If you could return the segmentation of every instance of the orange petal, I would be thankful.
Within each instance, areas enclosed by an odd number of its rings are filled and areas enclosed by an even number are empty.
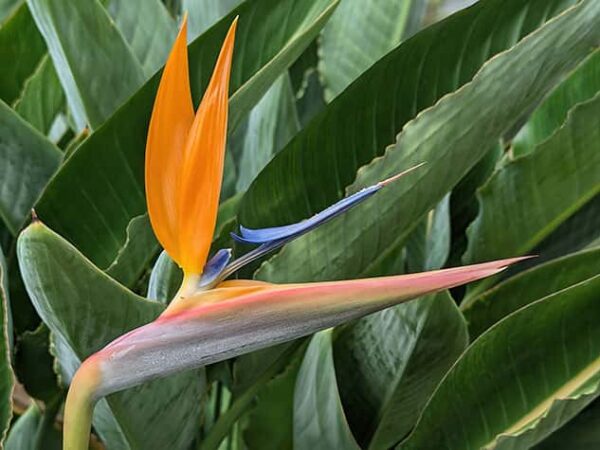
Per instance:
[[[177,184],[183,163],[183,153],[188,134],[194,119],[194,114],[189,81],[188,62],[186,39],[187,27],[187,15],[185,17],[164,69],[155,101],[147,137],[145,171],[145,184],[149,216],[155,233],[162,246],[173,259],[180,263],[180,251],[178,243]]]
[[[184,162],[178,182],[178,214],[179,264],[186,273],[200,273],[206,261],[214,231],[223,171],[226,139],[228,110],[229,82],[235,33],[237,22],[237,18],[232,24],[226,37],[209,84],[198,109],[184,149]]]

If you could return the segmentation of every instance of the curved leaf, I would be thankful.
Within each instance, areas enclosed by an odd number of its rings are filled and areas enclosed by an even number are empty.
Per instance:
[[[151,262],[160,251],[160,246],[154,234],[147,214],[133,218],[127,227],[127,237],[125,242],[114,260],[109,267],[105,269],[106,273],[125,286],[133,288],[145,271],[149,270]]]
[[[591,99],[600,91],[600,51],[596,51],[572,74],[555,89],[552,93],[535,111],[513,140],[512,152],[516,157],[531,152],[539,144],[549,137],[554,131],[560,127],[567,117],[568,111],[578,103]]]
[[[162,251],[157,260],[152,270],[148,286],[148,298],[159,301],[167,305],[177,291],[183,278],[183,274],[181,270],[165,251]]]
[[[257,397],[255,406],[248,415],[243,433],[245,443],[250,450],[293,450],[293,426],[294,390],[302,358],[295,356],[283,372],[279,374],[262,387]]]
[[[364,448],[375,449],[388,449],[405,437],[415,424],[426,402],[443,376],[467,346],[468,338],[466,323],[449,294],[446,292],[421,298],[417,301],[372,315],[341,331],[334,344],[334,352],[338,382],[346,412],[353,431]]]
[[[527,449],[547,436],[578,413],[597,396],[600,382],[600,328],[596,325],[600,319],[600,276],[596,276],[523,308],[492,327],[471,345],[444,379],[425,409],[413,433],[399,448],[403,450],[430,448],[457,450],[481,448],[510,449]]]
[[[207,30],[231,11],[240,4],[243,0],[221,0],[217,1],[209,0],[181,0],[181,10],[188,13],[188,39],[194,39]]]
[[[314,335],[304,356],[297,378],[294,396],[294,450],[327,450],[331,449],[360,450],[353,437],[345,418],[336,383],[332,349],[332,330],[325,330]]]
[[[107,11],[114,20],[117,27],[121,32],[147,77],[152,75],[165,63],[176,34],[176,23],[170,16],[163,3],[159,0],[109,0],[106,5]]]
[[[246,190],[256,176],[280,149],[284,147],[298,130],[299,126],[291,85],[288,74],[283,74],[274,84],[249,114],[246,132],[244,136],[242,147],[238,158],[238,174],[236,182],[236,192],[242,192]]]
[[[0,217],[14,236],[20,229],[43,188],[59,165],[62,156],[60,151],[49,141],[20,117],[4,103],[0,101],[0,156]]]
[[[41,133],[45,135],[49,133],[54,120],[61,111],[65,105],[65,97],[52,62],[47,55],[45,56],[29,79],[25,83],[21,95],[13,105],[15,111]]]
[[[563,427],[556,431],[538,445],[533,448],[536,450],[561,450],[565,449],[574,450],[588,450],[596,448],[600,445],[600,400],[596,400]]]
[[[30,226],[20,237],[18,249],[20,267],[30,297],[41,317],[58,340],[58,353],[64,377],[71,378],[79,362],[125,332],[154,320],[164,309],[163,305],[140,298],[124,288],[95,267],[67,242],[38,222]],[[167,448],[185,449],[194,437],[201,412],[200,398],[204,387],[202,379],[197,371],[179,374],[170,378],[145,384],[128,391],[112,396],[97,409],[93,424],[105,440],[116,432],[112,425],[117,423],[129,449]],[[112,413],[107,418],[106,411]]]
[[[60,450],[62,447],[62,441],[60,433],[52,426],[55,417],[47,417],[37,404],[33,403],[15,422],[10,432],[5,445],[5,450],[38,450],[43,442],[44,450]]]
[[[551,138],[541,144],[532,152],[509,163],[498,171],[494,175],[479,192],[480,213],[468,230],[469,246],[463,260],[468,261],[478,261],[510,255],[521,255],[529,252],[554,230],[600,192],[600,95],[591,100],[577,106],[572,110],[563,126],[556,131]]]
[[[105,267],[111,263],[125,240],[126,228],[132,218],[144,213],[146,209],[143,187],[144,152],[147,128],[159,76],[155,76],[139,91],[102,127],[94,133],[74,152],[48,186],[35,209],[43,220],[73,243],[98,266]],[[238,39],[235,51],[235,59],[231,77],[232,96],[230,100],[230,129],[233,129],[234,115],[240,119],[257,103],[269,86],[311,41],[321,28],[336,4],[336,0],[319,0],[315,2],[298,2],[291,0],[261,0],[245,3],[197,39],[189,48],[190,71],[194,98],[199,99],[207,83],[223,39],[234,15],[239,14]],[[288,27],[280,26],[284,21]],[[246,39],[251,34],[253,39]]]
[[[91,128],[97,128],[134,92],[140,87],[144,80],[142,69],[131,50],[98,0],[73,0],[66,2],[59,0],[26,0],[37,26],[45,40],[79,132],[88,124]]]
[[[535,267],[510,278],[468,302],[461,304],[461,308],[465,315],[468,323],[470,337],[474,339],[495,323],[516,310],[534,301],[580,282],[588,278],[600,273],[600,247],[566,256]]]
[[[578,64],[600,40],[600,3],[582,1],[547,23],[509,50],[490,60],[470,83],[444,98],[404,127],[395,144],[389,147],[384,156],[361,169],[350,191],[356,191],[424,161],[426,165],[393,184],[374,198],[337,219],[285,246],[282,251],[261,268],[259,277],[271,280],[299,281],[318,278],[353,277],[371,275],[380,263],[403,246],[406,237],[416,224],[462,177],[514,123],[516,119],[540,100],[562,76]],[[254,227],[259,216],[277,224],[287,223],[290,216],[326,200],[335,191],[341,192],[345,182],[331,180],[331,172],[351,178],[353,173],[344,171],[337,164],[352,165],[359,159],[348,155],[349,148],[344,145],[345,155],[330,159],[321,155],[334,147],[331,132],[317,135],[319,126],[331,120],[326,129],[331,129],[335,119],[356,120],[360,113],[346,114],[347,110],[357,110],[349,102],[359,102],[357,95],[366,83],[389,86],[382,78],[376,82],[372,77],[386,73],[398,80],[396,72],[391,73],[404,52],[412,50],[412,45],[444,31],[444,24],[461,25],[460,19],[468,19],[481,26],[486,22],[473,20],[480,13],[495,23],[499,21],[496,2],[484,1],[444,22],[416,35],[377,64],[334,101],[322,115],[292,141],[259,176],[241,203],[241,224]],[[375,111],[368,108],[359,108],[370,117],[363,117],[366,128],[347,123],[342,127],[345,137],[352,140],[351,148],[362,145],[373,149],[372,125]],[[393,97],[387,93],[384,99],[375,95],[379,106]],[[335,139],[335,148],[340,149],[345,138]],[[366,131],[356,136],[346,130]],[[318,145],[316,139],[324,139],[328,144]],[[318,179],[325,174],[329,177],[326,182]],[[313,157],[317,148],[321,157]],[[267,190],[270,202],[264,201]],[[293,204],[297,201],[302,202],[299,208]],[[279,203],[285,198],[285,206]]]
[[[326,101],[330,101],[340,93],[353,81],[374,63],[394,47],[417,30],[426,8],[426,2],[417,0],[400,0],[396,1],[380,0],[365,1],[361,0],[344,0],[321,33],[319,55],[319,71],[323,82]]]
[[[18,98],[25,82],[32,74],[47,50],[43,39],[39,32],[26,4],[21,3],[0,27],[0,99],[9,104]]]

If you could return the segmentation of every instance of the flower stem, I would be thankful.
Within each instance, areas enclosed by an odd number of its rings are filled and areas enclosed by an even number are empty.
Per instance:
[[[92,418],[94,406],[97,400],[96,389],[99,384],[100,378],[100,373],[97,359],[92,356],[85,361],[78,370],[72,380],[66,400],[64,414],[64,425],[63,450],[88,450],[89,444]]]

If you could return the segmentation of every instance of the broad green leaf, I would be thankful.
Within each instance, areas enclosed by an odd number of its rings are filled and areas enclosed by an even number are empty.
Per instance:
[[[294,395],[293,446],[294,450],[326,450],[333,449],[356,450],[360,449],[353,437],[345,418],[337,387],[332,348],[332,329],[316,333],[312,339],[304,356],[297,378]]]
[[[181,0],[181,10],[188,13],[188,39],[193,40],[207,30],[231,11],[240,4],[243,0],[221,0],[217,1],[211,0]]]
[[[164,250],[160,254],[151,272],[148,288],[148,298],[159,301],[164,304],[168,304],[175,294],[180,286],[183,278],[183,274],[181,269],[177,265]]]
[[[539,101],[564,75],[581,61],[600,40],[600,3],[584,1],[567,10],[532,33],[518,44],[489,61],[471,82],[444,98],[406,125],[385,154],[360,170],[349,191],[356,191],[424,161],[428,163],[381,191],[373,198],[333,221],[285,246],[281,252],[262,267],[259,277],[273,280],[298,281],[317,278],[355,277],[373,274],[379,263],[402,247],[407,235],[422,218],[468,171],[521,115]],[[301,133],[267,166],[247,193],[241,205],[241,223],[247,226],[289,223],[295,214],[307,215],[324,207],[343,192],[343,186],[351,182],[351,170],[341,168],[358,162],[358,157],[348,157],[349,146],[373,149],[375,109],[355,106],[357,101],[363,104],[365,83],[390,87],[383,77],[387,72],[390,82],[401,79],[393,69],[422,40],[428,44],[431,37],[443,38],[448,31],[445,26],[463,26],[462,19],[482,26],[490,19],[498,27],[498,3],[491,0],[482,2],[415,36],[377,64],[334,101],[323,114]],[[337,129],[345,131],[332,140],[333,132],[316,134],[320,125],[325,123],[328,130]],[[387,94],[382,97],[375,96],[377,109],[394,99]],[[347,155],[343,158],[329,158],[333,149],[339,150],[342,145]],[[360,117],[359,110],[370,116],[363,117],[364,127],[353,121]],[[331,173],[342,174],[349,180],[331,180]],[[271,202],[264,202],[267,185]],[[427,55],[437,55],[432,44]],[[327,183],[318,179],[328,173]],[[528,8],[519,2],[528,11],[535,9],[530,2]],[[284,198],[287,202],[284,208],[279,204]],[[519,14],[519,25],[523,24],[523,16]],[[452,42],[446,35],[442,43]],[[317,148],[321,157],[313,157]],[[480,12],[484,17],[474,21]]]
[[[238,173],[236,183],[237,192],[244,192],[259,173],[279,150],[285,146],[299,129],[299,124],[296,112],[292,90],[288,74],[284,74],[275,82],[256,106],[250,112],[241,150],[238,160]]]
[[[425,409],[414,431],[405,443],[399,447],[403,450],[431,448],[458,450],[479,448],[510,449],[527,449],[539,442],[573,417],[597,396],[600,379],[600,328],[596,325],[600,319],[600,276],[597,276],[531,304],[507,317],[478,338],[461,357],[441,383]]]
[[[591,450],[600,446],[600,400],[596,400],[564,426],[553,433],[549,437],[533,448],[536,450]]]
[[[0,217],[14,236],[17,234],[44,187],[59,165],[61,158],[61,152],[49,141],[20,117],[4,103],[0,101],[0,156]]]
[[[21,95],[14,104],[13,107],[19,115],[27,121],[42,134],[47,135],[57,115],[65,107],[65,99],[63,91],[52,62],[46,54],[42,59],[36,70],[25,83]]]
[[[45,40],[58,75],[66,95],[67,101],[78,131],[82,130],[86,125],[94,129],[101,125],[123,102],[141,86],[145,79],[140,65],[113,22],[98,0],[73,0],[66,2],[59,0],[26,0],[37,25]]]
[[[322,32],[320,42],[320,60],[319,69],[325,88],[325,98],[330,101],[339,94],[353,81],[374,63],[402,41],[417,31],[426,8],[426,2],[417,0],[373,0],[366,2],[362,0],[344,0]]]
[[[19,241],[18,252],[21,271],[31,299],[44,322],[66,350],[58,352],[64,378],[68,380],[79,362],[125,332],[154,320],[164,308],[160,303],[149,301],[135,295],[114,281],[84,258],[77,250],[38,221],[22,233]],[[200,414],[203,383],[198,371],[192,371],[142,385],[109,397],[96,413],[94,424],[103,438],[117,433],[112,424],[117,423],[122,436],[126,439],[127,447],[132,450],[154,448],[185,449],[194,437]],[[102,408],[108,408],[112,416],[103,413]]]
[[[13,11],[6,21],[0,24],[0,99],[9,104],[17,99],[26,80],[32,75],[46,51],[44,42],[26,5],[23,3]]]
[[[42,448],[45,450],[60,450],[62,447],[62,438],[60,432],[53,427],[54,423],[54,417],[47,417],[46,413],[42,411],[36,403],[33,403],[14,423],[7,438],[5,446],[5,450],[38,450]]]
[[[12,417],[12,393],[15,381],[11,365],[11,347],[12,337],[8,334],[13,332],[10,324],[10,312],[7,288],[7,274],[5,260],[2,252],[0,249],[0,449],[6,437],[7,433]]]
[[[98,266],[105,267],[113,261],[126,238],[125,230],[132,218],[145,213],[146,209],[143,186],[144,153],[147,127],[158,82],[158,74],[127,102],[102,128],[95,132],[73,153],[47,188],[36,209],[42,219],[73,243]],[[242,118],[258,102],[269,86],[313,39],[335,7],[335,0],[320,0],[312,3],[289,0],[260,0],[253,2],[245,3],[195,41],[189,49],[192,89],[195,100],[199,99],[212,71],[222,41],[234,15],[240,16],[231,82],[233,95],[230,101],[230,120],[235,116]],[[287,22],[287,29],[282,29],[281,22]],[[253,39],[243,39],[251,34]]]
[[[469,246],[464,259],[470,262],[527,254],[547,236],[600,192],[600,95],[574,108],[564,124],[552,137],[538,146],[533,152],[516,159],[498,170],[479,192],[480,211],[478,217],[468,229]]]
[[[454,302],[446,291],[369,316],[353,325],[341,329],[334,343],[334,353],[339,387],[349,422],[355,435],[363,448],[374,449],[388,449],[407,435],[416,422],[425,404],[441,379],[467,346],[468,338],[466,323]]]
[[[160,250],[160,246],[154,234],[147,213],[131,220],[127,228],[127,237],[125,242],[114,260],[109,267],[105,269],[106,273],[125,286],[132,288],[145,272],[150,269],[151,263]]]
[[[108,0],[105,7],[131,48],[135,56],[141,65],[146,77],[153,75],[165,62],[175,38],[177,28],[175,22],[170,16],[163,3],[159,0]]]
[[[512,277],[480,295],[461,305],[469,326],[469,333],[472,339],[476,338],[495,323],[516,310],[534,301],[558,291],[567,288],[588,278],[600,273],[600,247],[566,256],[535,267]]]
[[[568,111],[578,103],[591,99],[600,91],[600,51],[596,51],[572,74],[555,89],[552,93],[535,111],[513,140],[513,155],[518,156],[531,152],[536,146],[549,137],[554,131],[560,127],[567,117]]]
[[[243,434],[245,444],[249,450],[293,450],[293,425],[294,391],[297,377],[302,359],[295,356],[284,371],[276,376],[261,388],[256,400],[256,406],[249,412],[245,422]]]

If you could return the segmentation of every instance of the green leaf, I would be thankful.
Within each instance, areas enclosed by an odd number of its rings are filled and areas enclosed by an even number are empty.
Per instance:
[[[164,308],[160,303],[149,301],[135,295],[117,283],[91,264],[73,247],[38,221],[25,230],[19,239],[18,252],[21,271],[31,299],[41,317],[58,340],[60,362],[63,375],[68,380],[79,362],[100,349],[110,341],[132,329],[154,320]],[[126,441],[127,447],[132,450],[154,448],[185,449],[194,437],[201,410],[200,400],[204,387],[199,371],[192,371],[142,385],[109,397],[97,409],[93,424],[111,449],[110,436],[121,435]],[[106,414],[107,408],[111,415]]]
[[[302,359],[295,356],[282,373],[276,376],[262,387],[257,396],[256,405],[250,412],[245,420],[245,424],[243,432],[244,441],[249,450],[293,450],[293,425],[294,391],[297,377]]]
[[[6,21],[1,24],[0,29],[0,99],[9,104],[17,99],[27,79],[32,75],[46,51],[44,42],[26,5],[23,3],[13,11]]]
[[[407,435],[415,424],[426,402],[443,376],[464,350],[468,342],[467,328],[464,318],[447,292],[442,292],[369,316],[353,325],[341,329],[334,343],[334,353],[339,387],[349,422],[362,447],[372,449],[388,449]]]
[[[291,343],[286,343],[268,347],[264,349],[252,352],[241,356],[235,359],[233,363],[233,384],[232,388],[234,395],[239,395],[252,387],[270,367],[282,358],[288,356],[293,348],[299,345],[298,340]]]
[[[99,126],[132,94],[141,86],[145,79],[140,65],[115,25],[98,0],[74,0],[67,2],[59,0],[26,0],[36,23],[45,40],[58,75],[66,95],[67,101],[78,131],[89,125],[93,130]]]
[[[8,283],[6,266],[2,250],[0,250],[0,351],[0,449],[5,439],[12,417],[12,393],[15,382],[11,364],[11,347],[12,337],[8,334],[13,332],[10,323],[10,312],[7,288]]]
[[[510,47],[523,35],[547,19],[545,13],[566,7],[565,3],[553,3],[551,9],[540,8],[537,2],[501,2],[490,0],[477,3],[471,8],[419,33],[383,58],[355,82],[292,140],[261,173],[245,195],[240,208],[240,222],[246,226],[257,227],[293,223],[321,210],[343,197],[347,186],[357,179],[350,191],[375,183],[423,161],[427,164],[379,193],[373,198],[337,219],[289,244],[262,269],[260,276],[274,280],[300,281],[317,278],[330,279],[373,274],[382,261],[401,248],[407,235],[480,158],[512,123],[516,112],[527,110],[553,86],[559,77],[587,55],[596,38],[593,34],[594,16],[584,17],[575,9],[548,24],[519,45],[491,60],[473,81],[457,92],[446,96],[412,122],[406,124],[418,111],[431,105],[443,95],[469,80],[488,57],[489,41],[494,40],[494,52]],[[515,73],[529,73],[529,52],[537,54],[536,64],[546,64],[553,69],[532,80],[524,76],[515,82]],[[573,52],[552,44],[563,32],[580,26],[589,31],[572,37]],[[358,168],[382,153],[404,125],[404,130],[383,158],[376,159],[356,175]],[[469,33],[463,32],[467,26],[476,27]]]
[[[151,263],[160,250],[160,246],[153,232],[148,215],[144,214],[131,220],[127,228],[127,237],[125,242],[114,260],[109,267],[105,269],[106,273],[126,287],[133,288],[138,281],[146,271],[150,269]]]
[[[345,418],[337,387],[332,348],[332,330],[325,330],[314,335],[304,356],[297,378],[294,396],[294,441],[293,449],[298,450],[326,450],[333,449],[356,450],[360,449],[353,437]]]
[[[34,402],[15,422],[8,436],[5,446],[5,450],[38,450],[42,448],[45,450],[60,450],[62,447],[62,439],[61,435],[53,426],[54,417],[48,417],[47,412],[42,412],[39,406]]]
[[[40,193],[60,163],[61,153],[55,146],[20,117],[4,103],[0,101],[0,156],[0,217],[14,236],[19,231]]]
[[[259,173],[279,150],[285,146],[299,129],[299,125],[289,76],[285,73],[275,82],[256,106],[250,112],[242,146],[241,153],[238,158],[238,173],[236,183],[237,192],[244,192]]]
[[[240,4],[243,0],[221,0],[217,1],[209,0],[182,0],[182,11],[188,12],[188,39],[193,40],[207,30],[231,11]]]
[[[320,42],[320,58],[319,69],[325,89],[325,99],[330,101],[339,94],[352,82],[374,63],[402,41],[415,32],[420,23],[426,8],[426,2],[415,0],[402,0],[396,1],[378,0],[366,2],[362,0],[344,0],[322,32]]]
[[[423,413],[414,431],[406,442],[398,448],[404,449],[443,448],[449,450],[471,448],[528,449],[572,418],[597,396],[600,379],[600,329],[596,326],[600,318],[600,275],[531,304],[504,319],[478,338],[461,357],[439,386]]]
[[[183,275],[182,271],[166,252],[162,251],[157,260],[152,270],[148,287],[148,298],[159,301],[164,304],[168,304],[177,291],[183,279]]]
[[[73,243],[98,266],[105,267],[113,261],[125,240],[125,230],[131,219],[146,212],[143,174],[146,133],[158,80],[158,74],[135,95],[100,129],[94,133],[73,153],[47,188],[36,209],[42,219]],[[220,47],[234,14],[240,14],[240,20],[231,81],[233,95],[230,100],[231,116],[243,117],[259,100],[271,84],[316,35],[336,4],[335,0],[320,0],[312,3],[289,0],[260,0],[242,4],[239,8],[200,37],[189,47],[192,87],[195,100],[199,99],[212,71]],[[289,25],[285,29],[280,26],[284,21]],[[243,39],[251,33],[253,39]]]
[[[106,5],[106,9],[127,42],[141,66],[147,78],[152,75],[165,63],[175,38],[177,29],[175,21],[171,17],[163,4],[160,0],[109,0]]]
[[[596,248],[569,255],[535,267],[512,277],[480,295],[460,305],[468,321],[470,337],[474,339],[495,323],[516,310],[534,301],[558,291],[567,288],[588,278],[600,273],[600,248]]]
[[[567,117],[568,111],[578,103],[591,99],[600,91],[600,51],[596,51],[572,74],[555,89],[552,93],[535,111],[513,140],[513,155],[519,156],[533,151],[535,147],[549,137],[554,131],[560,127]]]
[[[552,434],[533,449],[537,450],[562,450],[566,449],[573,450],[588,450],[596,448],[600,445],[600,400],[596,400],[564,426]]]
[[[48,135],[52,125],[56,117],[65,106],[65,97],[52,62],[48,56],[44,56],[35,71],[24,85],[22,93],[13,106],[16,112],[27,121],[42,134]]]
[[[532,152],[509,163],[496,172],[479,192],[480,214],[468,229],[469,246],[463,260],[472,262],[498,258],[508,255],[515,256],[528,253],[554,230],[600,192],[600,95],[574,108],[561,128]]]

